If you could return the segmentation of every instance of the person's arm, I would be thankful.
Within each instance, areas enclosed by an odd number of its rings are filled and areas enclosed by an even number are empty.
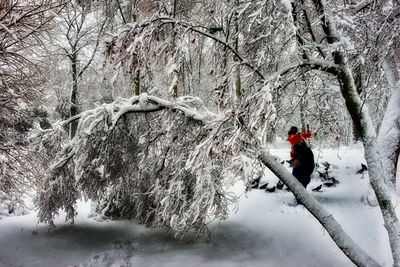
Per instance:
[[[306,133],[302,133],[302,137],[306,139],[311,137],[312,135],[312,131],[310,130]]]

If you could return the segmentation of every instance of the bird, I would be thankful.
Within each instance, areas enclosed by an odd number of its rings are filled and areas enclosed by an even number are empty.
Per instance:
[[[265,190],[268,192],[274,192],[276,188],[274,185],[273,187],[269,188],[267,187]]]
[[[338,180],[333,177],[332,177],[327,181],[330,181],[334,183],[334,184],[338,184],[340,182]]]
[[[252,188],[254,189],[258,188],[260,180],[260,178],[256,178],[258,179],[254,179],[251,185]]]
[[[330,163],[326,162],[321,162],[322,165],[325,166],[325,170],[328,170],[330,166]]]
[[[329,175],[328,172],[323,172],[317,171],[320,177],[326,180],[329,179]]]
[[[318,186],[311,190],[315,192],[316,191],[320,191],[322,187],[322,184]]]
[[[265,184],[259,187],[259,189],[266,189],[268,185],[268,183]]]
[[[356,172],[357,174],[361,174],[368,170],[367,166],[361,163],[361,169]]]
[[[283,183],[283,182],[279,180],[276,186],[276,188],[280,190],[283,189],[284,184]]]
[[[327,187],[331,187],[335,185],[335,183],[331,181],[327,182],[326,181],[323,185]]]

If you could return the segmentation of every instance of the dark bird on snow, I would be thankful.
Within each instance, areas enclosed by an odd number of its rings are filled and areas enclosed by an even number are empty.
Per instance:
[[[331,187],[335,185],[335,183],[331,181],[327,182],[326,181],[323,185],[327,187]]]
[[[316,191],[320,191],[322,187],[322,184],[318,186],[311,190],[315,192]]]
[[[260,180],[260,178],[258,178],[254,180],[253,181],[251,185],[252,188],[254,189],[258,188]]]
[[[284,184],[283,183],[282,181],[278,181],[277,186],[276,184],[276,188],[280,190],[283,189]]]
[[[265,184],[259,187],[259,189],[266,189],[268,185],[268,183]]]
[[[326,180],[329,179],[329,174],[327,172],[323,172],[317,171],[320,177]]]
[[[321,163],[325,168],[325,170],[328,170],[330,168],[330,164],[327,162],[321,162]]]
[[[265,190],[268,192],[274,192],[276,188],[274,185],[273,187],[269,188],[267,187]]]
[[[361,169],[356,172],[357,174],[361,174],[368,170],[367,166],[363,164],[361,164]]]
[[[333,177],[332,177],[327,181],[333,182],[331,183],[338,184],[339,182],[339,181]]]

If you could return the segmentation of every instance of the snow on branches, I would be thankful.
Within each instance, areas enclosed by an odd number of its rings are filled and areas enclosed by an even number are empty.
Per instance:
[[[133,218],[142,223],[171,230],[177,235],[182,236],[190,232],[195,235],[204,237],[207,233],[206,223],[213,218],[226,218],[229,204],[235,199],[226,191],[226,177],[222,176],[223,171],[224,153],[219,147],[211,147],[215,138],[210,135],[212,128],[221,121],[219,116],[208,111],[199,99],[191,97],[182,97],[172,102],[144,94],[128,99],[119,99],[112,103],[81,114],[77,134],[58,154],[45,179],[43,189],[39,194],[36,204],[39,209],[39,221],[50,223],[60,208],[67,212],[67,219],[73,220],[76,213],[74,206],[76,201],[82,196],[97,202],[97,212],[106,217],[116,218],[121,217]]]
[[[216,114],[209,111],[200,99],[193,97],[181,97],[173,101],[164,100],[157,97],[142,94],[128,99],[120,99],[81,114],[76,137],[67,144],[56,156],[44,181],[43,190],[39,193],[36,204],[39,209],[38,216],[40,221],[52,224],[53,219],[61,208],[67,212],[67,219],[72,220],[76,214],[74,206],[79,197],[84,197],[97,203],[96,210],[101,216],[115,218],[122,217],[133,218],[141,223],[171,230],[179,237],[189,233],[199,237],[206,237],[208,232],[206,225],[212,219],[225,219],[228,214],[228,205],[236,201],[236,196],[229,192],[229,188],[240,174],[248,178],[241,167],[241,174],[233,166],[239,166],[237,155],[246,143],[245,136],[241,130],[241,121],[249,119],[243,116],[240,120],[235,112]],[[51,136],[52,132],[46,134]]]
[[[24,195],[36,187],[40,169],[37,156],[31,149],[27,140],[28,132],[33,126],[32,106],[41,98],[38,87],[44,83],[43,66],[40,61],[41,56],[38,52],[44,44],[43,39],[47,32],[54,16],[64,5],[63,1],[41,0],[24,1],[2,0],[0,4],[0,202],[11,201],[13,205],[22,204]]]

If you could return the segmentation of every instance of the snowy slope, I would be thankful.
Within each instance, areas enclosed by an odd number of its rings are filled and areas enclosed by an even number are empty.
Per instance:
[[[244,193],[244,184],[238,183],[233,190],[242,195],[238,210],[233,209],[228,220],[211,223],[212,234],[210,243],[195,243],[189,240],[175,240],[172,235],[124,220],[113,222],[99,222],[89,218],[90,203],[79,203],[79,214],[73,226],[64,224],[61,215],[54,231],[48,232],[48,227],[37,223],[34,212],[28,215],[7,218],[0,220],[0,266],[354,266],[336,246],[320,225],[302,206],[292,207],[288,205],[295,199],[290,192],[283,190],[270,193],[257,189]],[[329,188],[323,187],[322,192],[311,192],[332,213],[354,240],[383,266],[390,266],[392,262],[388,240],[378,208],[369,206],[367,199],[374,200],[369,188],[367,176],[363,177],[354,173],[363,161],[361,146],[357,146],[335,150],[314,150],[315,157],[321,161],[327,161],[334,165],[331,174],[341,182],[338,186]],[[283,159],[287,159],[289,154],[289,146],[282,142],[270,151]],[[269,182],[274,185],[278,180],[267,169],[261,183]],[[308,189],[310,190],[322,182],[315,175]]]

